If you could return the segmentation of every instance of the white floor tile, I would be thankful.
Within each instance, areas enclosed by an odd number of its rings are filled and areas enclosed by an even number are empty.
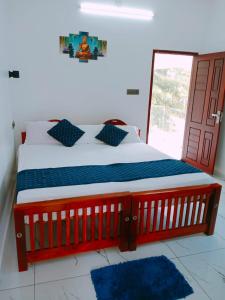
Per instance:
[[[62,279],[74,277],[84,275],[88,275],[92,269],[102,267],[108,265],[108,262],[105,253],[102,251],[98,252],[90,252],[78,255],[74,257],[69,257],[37,263],[35,266],[35,283],[39,283],[48,281],[52,281]]]
[[[225,249],[221,249],[221,250],[190,256],[180,258],[180,260],[185,266],[191,274],[198,282],[203,289],[204,289],[211,299],[216,300],[225,299]]]
[[[193,300],[208,300],[209,298],[206,294],[201,288],[197,282],[193,278],[190,274],[179,261],[178,259],[172,259],[171,261],[175,264],[177,268],[181,273],[189,284],[193,289],[194,293],[184,299]]]
[[[15,242],[14,232],[12,226],[10,226],[3,257],[3,262],[1,267],[0,280],[0,290],[11,288],[15,288],[23,286],[32,285],[34,284],[34,270],[33,266],[29,266],[29,267],[28,271],[22,272],[18,272],[17,254]]]
[[[63,280],[45,283],[40,284],[36,285],[35,290],[35,300],[96,300],[95,292],[90,276],[81,276],[83,277],[78,277],[70,279]]]
[[[154,256],[166,255],[169,258],[174,258],[175,256],[171,250],[166,246],[166,244],[159,242],[156,243],[152,243],[139,246],[138,246],[136,251],[126,252],[120,252],[117,248],[113,248],[107,249],[105,251],[109,260],[110,264],[115,264],[126,261],[144,258]]]
[[[34,300],[34,286],[28,286],[30,287],[25,287],[13,289],[2,291],[0,291],[0,299],[3,300]]]
[[[215,232],[216,233],[223,239],[225,239],[225,217],[221,217],[219,214],[217,217],[216,223]]]
[[[221,193],[221,196],[219,205],[218,214],[224,217],[225,219],[225,192]]]
[[[225,248],[225,240],[224,240],[216,234],[212,235],[213,236],[208,236],[204,234],[200,234],[198,235],[194,235],[189,237],[179,238],[178,238],[171,240],[165,242],[169,247],[176,255],[178,257],[209,251]]]

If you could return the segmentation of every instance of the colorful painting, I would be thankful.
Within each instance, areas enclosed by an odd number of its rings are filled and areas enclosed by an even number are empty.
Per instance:
[[[99,40],[98,37],[91,36],[90,37],[88,32],[79,32],[79,34],[69,34],[69,36],[60,36],[60,53],[69,55],[70,58],[75,58],[79,59],[80,62],[87,62],[90,60],[97,60],[99,56],[100,57],[105,57],[107,52],[107,41],[103,40]]]

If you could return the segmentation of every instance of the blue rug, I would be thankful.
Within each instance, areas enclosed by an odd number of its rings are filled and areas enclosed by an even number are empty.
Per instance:
[[[98,300],[173,300],[183,298],[193,293],[193,290],[184,278],[182,274],[178,271],[174,264],[164,256],[159,256],[127,262],[116,265],[109,266],[91,271],[91,276],[95,289]]]

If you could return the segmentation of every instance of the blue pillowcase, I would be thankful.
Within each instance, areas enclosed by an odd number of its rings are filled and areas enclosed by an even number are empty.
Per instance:
[[[113,125],[105,125],[98,135],[95,138],[109,145],[114,146],[118,146],[127,135],[129,133]]]
[[[64,146],[68,147],[72,147],[81,137],[85,132],[83,131],[79,128],[70,123],[68,120],[64,119],[63,120],[49,130],[48,129],[47,133],[58,141],[62,143]]]

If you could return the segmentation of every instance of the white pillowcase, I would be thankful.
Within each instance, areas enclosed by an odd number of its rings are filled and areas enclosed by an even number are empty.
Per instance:
[[[48,134],[47,131],[57,124],[57,122],[40,121],[36,121],[34,122],[27,122],[26,125],[26,137],[25,144],[30,145],[51,145],[49,144],[57,145],[62,144]]]
[[[39,121],[34,122],[27,122],[26,127],[26,137],[25,144],[30,145],[50,145],[48,144],[57,145],[62,145],[46,132],[58,123],[57,122]],[[95,138],[105,125],[101,124],[99,125],[75,125],[86,133],[76,142],[74,146],[78,145],[87,144],[100,144],[104,143]],[[116,127],[123,129],[129,133],[120,144],[133,143],[140,143],[141,140],[138,134],[139,132],[138,128],[134,126],[122,125]]]
[[[118,126],[118,125],[116,126],[128,132],[129,133],[124,139],[121,143],[121,144],[130,143],[140,143],[142,142],[139,135],[139,130],[136,126],[122,125]]]

